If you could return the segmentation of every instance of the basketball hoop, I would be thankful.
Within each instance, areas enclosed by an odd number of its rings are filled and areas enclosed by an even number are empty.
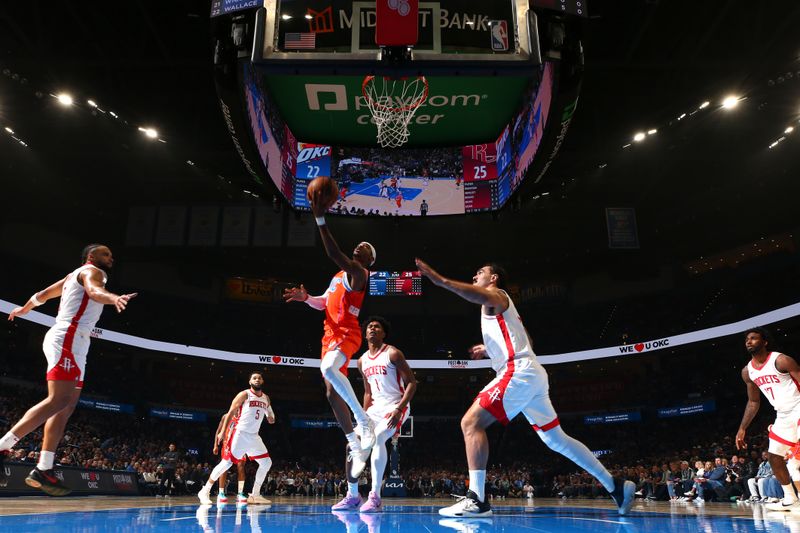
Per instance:
[[[408,141],[410,135],[408,127],[418,108],[426,101],[428,94],[428,83],[424,75],[411,78],[393,78],[387,77],[365,76],[362,86],[362,91],[377,129],[377,142],[384,148],[393,148],[400,147]]]

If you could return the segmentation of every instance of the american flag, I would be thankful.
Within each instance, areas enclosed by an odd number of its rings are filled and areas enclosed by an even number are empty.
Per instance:
[[[313,33],[285,33],[285,40],[284,49],[314,49],[316,46],[315,39],[317,34]]]

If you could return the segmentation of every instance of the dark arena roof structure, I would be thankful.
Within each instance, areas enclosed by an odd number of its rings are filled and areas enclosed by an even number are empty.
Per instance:
[[[767,400],[747,430],[747,465],[702,507],[644,501],[670,499],[675,464],[731,457],[748,396],[741,372],[751,358],[743,346],[746,328],[765,325],[773,336],[772,349],[794,357],[800,355],[800,221],[796,205],[800,192],[800,4],[791,1],[539,0],[484,1],[185,0],[118,3],[33,0],[0,4],[0,319],[0,438],[46,393],[42,341],[58,310],[55,299],[14,321],[4,320],[12,309],[79,266],[80,250],[88,243],[107,243],[116,259],[106,287],[116,294],[138,293],[123,314],[106,308],[92,336],[85,390],[54,457],[63,482],[89,498],[45,498],[23,480],[41,452],[41,429],[19,441],[5,463],[10,482],[0,485],[0,530],[101,529],[307,530],[364,527],[372,531],[483,531],[578,528],[647,531],[780,531],[800,529],[798,518],[772,518],[744,480],[758,468],[775,415]],[[389,342],[403,351],[419,383],[411,413],[387,479],[381,520],[329,514],[344,489],[343,437],[332,415],[319,372],[321,314],[305,305],[284,302],[284,290],[303,284],[311,295],[323,294],[338,268],[326,255],[306,194],[312,178],[333,178],[341,194],[325,217],[344,254],[366,240],[378,251],[359,319],[381,315],[393,324]],[[415,257],[451,278],[469,283],[479,268],[494,261],[509,271],[509,293],[549,376],[550,396],[564,431],[585,443],[614,475],[635,481],[642,495],[623,519],[594,477],[547,448],[523,417],[488,429],[490,449],[487,485],[495,515],[487,522],[443,524],[437,512],[468,482],[460,418],[495,374],[488,363],[469,359],[468,350],[482,341],[478,308],[420,276]],[[196,494],[219,459],[211,451],[218,420],[254,369],[262,372],[278,421],[260,432],[274,462],[263,488],[273,506],[198,508]],[[407,94],[380,101],[411,115],[401,147],[383,147],[369,103],[369,83],[416,83],[426,88],[419,102]],[[409,1],[418,9],[418,35],[413,46],[380,47],[382,8],[398,12]],[[162,490],[153,476],[162,476],[169,442],[181,450],[179,485]],[[353,367],[348,376],[360,401],[365,379]],[[92,510],[84,524],[67,522],[70,512]],[[139,517],[102,509],[136,508]],[[165,490],[178,496],[171,501],[152,498]]]

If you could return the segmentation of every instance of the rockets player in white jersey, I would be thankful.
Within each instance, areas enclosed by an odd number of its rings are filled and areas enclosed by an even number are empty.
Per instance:
[[[521,411],[537,434],[548,447],[568,458],[594,476],[605,488],[618,506],[620,514],[627,514],[634,501],[635,484],[612,476],[585,445],[564,433],[550,400],[547,373],[535,357],[530,337],[521,320],[512,301],[503,288],[506,278],[505,271],[498,265],[489,262],[478,270],[471,285],[445,278],[420,259],[416,259],[417,268],[436,285],[451,291],[468,301],[482,306],[481,327],[484,344],[472,348],[472,358],[490,357],[497,376],[479,394],[461,421],[469,468],[470,489],[466,496],[450,507],[440,509],[440,515],[458,517],[478,517],[491,515],[492,511],[485,497],[485,485],[489,448],[486,428],[496,421],[505,425]]]
[[[251,460],[256,461],[258,465],[252,492],[248,498],[246,503],[261,504],[272,503],[261,496],[260,490],[272,463],[269,453],[258,432],[265,417],[270,424],[275,424],[275,415],[269,398],[262,390],[264,380],[261,372],[252,372],[249,381],[250,388],[242,391],[236,395],[227,414],[219,428],[216,438],[218,443],[227,438],[226,444],[221,461],[212,471],[206,484],[197,494],[202,505],[211,505],[210,492],[214,484],[233,464],[243,460],[245,455]],[[228,428],[231,421],[235,421],[235,426]]]
[[[128,303],[136,294],[117,295],[106,290],[107,272],[113,265],[113,257],[110,248],[100,244],[90,244],[84,248],[81,257],[82,265],[62,279],[31,296],[26,304],[11,311],[8,320],[12,321],[19,316],[23,316],[52,298],[60,297],[60,304],[55,323],[48,331],[44,339],[43,348],[48,364],[46,376],[48,387],[48,397],[31,408],[22,417],[0,441],[0,486],[5,486],[7,482],[3,461],[11,448],[22,438],[43,424],[44,430],[42,449],[38,463],[25,480],[26,484],[54,496],[67,495],[70,491],[53,472],[54,456],[68,420],[76,406],[83,386],[86,358],[90,342],[90,334],[101,314],[104,305],[114,305],[118,313],[124,311]]]
[[[798,424],[800,424],[800,367],[794,359],[784,354],[770,350],[770,334],[763,328],[752,328],[745,333],[745,347],[752,358],[740,373],[747,387],[748,400],[740,426],[735,438],[737,448],[741,449],[747,446],[745,441],[746,431],[759,409],[762,392],[777,412],[776,420],[769,428],[769,462],[775,476],[783,488],[784,496],[781,502],[767,505],[770,510],[776,510],[800,512],[800,502],[795,494],[795,486],[800,490],[800,477],[799,464],[796,458],[790,459],[791,475],[785,458],[790,454],[796,457],[799,437]]]
[[[372,477],[371,490],[365,503],[361,505],[356,487],[350,486],[347,494],[337,510],[353,509],[358,508],[363,514],[382,511],[380,493],[384,474],[388,460],[386,442],[399,432],[402,425],[410,416],[410,402],[416,392],[417,384],[416,379],[403,354],[399,349],[384,342],[390,331],[390,325],[386,319],[374,315],[366,321],[365,334],[368,344],[368,349],[359,359],[358,366],[364,380],[364,393],[363,408],[374,423],[376,439],[371,451],[371,473]],[[352,454],[351,461],[350,479],[357,479],[365,467],[365,463],[358,454]]]

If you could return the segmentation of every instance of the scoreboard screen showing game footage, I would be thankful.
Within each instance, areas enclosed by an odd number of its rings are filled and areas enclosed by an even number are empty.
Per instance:
[[[419,271],[403,271],[399,272],[387,271],[374,271],[370,272],[369,285],[369,294],[373,296],[421,296],[422,292],[422,279]]]
[[[502,207],[521,183],[538,150],[547,122],[553,87],[553,65],[545,62],[538,87],[525,97],[526,104],[503,130],[495,142],[461,147],[417,148],[388,150],[375,147],[345,147],[311,144],[296,140],[265,92],[257,90],[252,74],[245,73],[246,100],[251,129],[262,161],[275,185],[297,210],[310,210],[306,194],[309,182],[319,176],[332,177],[339,186],[339,198],[331,209],[331,213],[359,215],[407,216],[450,215],[497,210]]]

